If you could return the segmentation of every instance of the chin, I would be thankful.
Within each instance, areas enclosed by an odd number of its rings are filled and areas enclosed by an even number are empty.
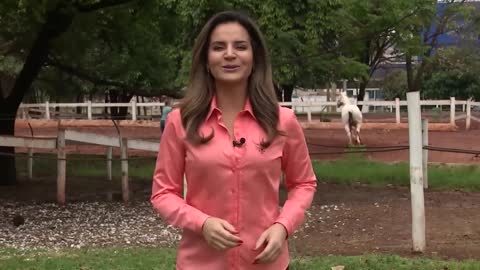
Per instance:
[[[232,84],[233,83],[240,83],[245,81],[249,79],[244,77],[238,76],[221,76],[216,78],[217,81],[224,83]]]

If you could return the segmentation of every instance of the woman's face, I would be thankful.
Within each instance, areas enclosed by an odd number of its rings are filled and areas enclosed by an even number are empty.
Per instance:
[[[249,35],[246,29],[238,23],[235,22],[219,24],[211,33],[210,42],[208,50],[208,67],[209,71],[215,80],[219,82],[230,83],[241,83],[247,81],[252,71],[253,61],[253,52]]]

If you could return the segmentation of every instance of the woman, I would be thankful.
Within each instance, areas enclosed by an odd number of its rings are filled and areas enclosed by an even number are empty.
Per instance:
[[[178,249],[176,270],[192,270],[259,269],[272,270],[287,269],[289,261],[287,238],[294,233],[304,220],[304,213],[311,203],[316,187],[316,182],[302,130],[292,110],[278,106],[273,88],[271,69],[264,41],[256,25],[247,16],[234,12],[222,12],[210,19],[199,34],[194,45],[191,71],[187,94],[180,106],[169,114],[161,143],[154,174],[151,201],[154,207],[170,224],[183,229],[182,239]],[[282,170],[285,174],[289,195],[280,212],[278,195]],[[186,200],[182,199],[184,173],[188,188]]]

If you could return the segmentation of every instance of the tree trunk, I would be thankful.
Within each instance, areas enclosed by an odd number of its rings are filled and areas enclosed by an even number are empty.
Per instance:
[[[14,158],[15,151],[13,147],[0,147],[0,171],[2,172],[2,176],[0,176],[0,186],[11,185],[16,184],[16,175],[15,156]],[[16,111],[18,106],[13,106],[4,100],[0,100],[0,135],[14,135],[14,130]]]
[[[277,83],[274,82],[273,84],[275,92],[278,102],[283,102],[282,94],[282,90]]]
[[[367,83],[368,85],[368,80],[362,79],[359,86],[359,91],[357,97],[357,102],[359,101],[363,101],[365,96],[366,89]],[[363,105],[358,105],[358,106],[361,112]]]
[[[80,94],[77,94],[76,102],[79,103],[83,103],[83,94],[79,93]],[[82,115],[82,108],[81,106],[77,106],[76,109],[76,113],[80,115],[81,113]]]
[[[284,98],[284,102],[291,102],[292,100],[292,96],[294,88],[294,85],[288,84],[284,85],[281,85],[282,90],[283,88]],[[290,106],[286,106],[290,108],[292,107]]]
[[[133,96],[132,94],[129,94],[125,91],[120,92],[119,90],[110,90],[109,92],[110,102],[113,103],[126,103],[130,102],[130,101]],[[111,118],[117,120],[125,120],[128,113],[128,107],[111,107]]]
[[[43,25],[38,34],[26,59],[22,69],[17,77],[14,85],[8,97],[0,100],[0,113],[9,119],[0,120],[0,135],[14,135],[14,129],[16,113],[23,98],[40,71],[48,56],[50,41],[68,29],[72,21],[73,15],[64,13],[61,3],[56,8],[49,12]],[[13,155],[9,157],[1,157],[0,162],[0,171],[4,172],[5,177],[0,177],[0,185],[16,184],[16,176],[15,159]],[[14,153],[14,148],[8,147],[0,147],[2,152],[10,153]]]

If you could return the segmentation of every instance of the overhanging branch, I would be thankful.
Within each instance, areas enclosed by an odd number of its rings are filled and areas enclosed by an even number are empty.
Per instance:
[[[96,85],[113,86],[125,89],[130,89],[133,87],[123,82],[106,79],[97,77],[82,69],[70,66],[63,64],[56,60],[52,59],[48,59],[46,62],[46,65],[54,67],[61,71],[84,80],[91,82]]]
[[[88,5],[84,5],[80,4],[77,1],[76,5],[77,9],[81,12],[90,12],[95,11],[101,9],[107,8],[120,5],[125,4],[136,1],[138,0],[104,0],[93,4]]]
[[[101,86],[109,86],[116,87],[122,89],[126,89],[130,91],[136,95],[143,96],[157,96],[161,94],[169,96],[176,98],[181,98],[181,92],[177,89],[161,89],[163,90],[147,87],[142,87],[131,85],[127,83],[98,77],[91,74],[89,72],[79,68],[66,65],[54,59],[47,59],[46,64],[68,74],[76,77],[82,80],[88,81],[94,84]]]

